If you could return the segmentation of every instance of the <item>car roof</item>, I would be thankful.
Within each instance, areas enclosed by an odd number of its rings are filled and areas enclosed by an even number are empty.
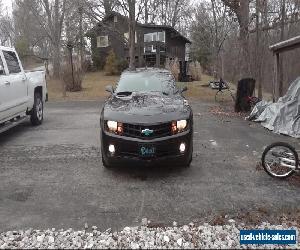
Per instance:
[[[136,68],[136,70],[129,70],[129,69],[124,71],[123,73],[148,73],[146,72],[153,73],[164,73],[171,74],[171,72],[169,70],[161,68],[150,68],[146,67],[148,68]]]

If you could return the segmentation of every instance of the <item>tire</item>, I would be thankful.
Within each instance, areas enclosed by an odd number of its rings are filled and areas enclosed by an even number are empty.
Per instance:
[[[102,163],[104,168],[110,169],[112,166],[109,164],[108,163],[105,158],[103,154],[103,152],[104,152],[102,148],[101,149],[101,155]]]
[[[287,160],[291,160],[295,161],[295,168],[297,169],[299,165],[298,153],[296,152],[295,148],[290,145],[290,144],[283,142],[277,142],[268,146],[264,151],[262,157],[262,164],[265,171],[271,176],[275,178],[282,179],[284,179],[294,174],[295,170],[292,169],[283,174],[277,174],[272,171],[267,161],[267,157],[268,157],[270,153],[278,161],[275,164],[279,161],[280,161],[279,157],[283,154],[287,155]],[[282,148],[283,152],[279,153],[275,151],[273,153],[272,150],[276,148]],[[288,170],[288,167],[285,168]]]
[[[33,108],[31,112],[31,122],[33,126],[37,126],[41,124],[42,124],[43,120],[43,102],[42,97],[40,93],[36,92],[34,95],[34,103]]]
[[[187,168],[191,167],[191,165],[193,157],[193,144],[192,147],[191,151],[190,156],[186,165],[185,164],[185,168]]]

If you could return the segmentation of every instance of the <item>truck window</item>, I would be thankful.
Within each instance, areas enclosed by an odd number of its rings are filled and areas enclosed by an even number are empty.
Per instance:
[[[10,74],[17,73],[21,72],[21,71],[17,57],[15,53],[11,51],[3,51],[3,54],[7,64],[8,70]]]

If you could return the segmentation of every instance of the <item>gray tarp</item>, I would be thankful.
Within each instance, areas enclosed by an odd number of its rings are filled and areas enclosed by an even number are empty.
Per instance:
[[[264,127],[275,132],[275,133],[288,135],[296,138],[300,138],[300,77],[293,82],[291,84],[285,96],[279,98],[278,102],[274,103],[269,103],[264,101],[260,102],[256,105],[248,118],[249,120],[253,120],[257,122],[261,122]]]

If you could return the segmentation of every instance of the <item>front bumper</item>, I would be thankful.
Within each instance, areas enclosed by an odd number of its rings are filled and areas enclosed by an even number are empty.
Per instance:
[[[150,140],[144,140],[128,137],[114,135],[101,130],[101,148],[102,154],[107,164],[111,165],[120,166],[120,164],[127,165],[187,165],[191,161],[193,145],[192,130],[187,131],[176,135],[166,137]],[[150,145],[155,147],[156,151],[154,156],[150,157],[145,157],[141,156],[140,151],[141,145]],[[185,143],[186,149],[184,153],[180,153],[179,147],[181,143]],[[111,154],[108,149],[111,144],[115,146],[115,153]]]

